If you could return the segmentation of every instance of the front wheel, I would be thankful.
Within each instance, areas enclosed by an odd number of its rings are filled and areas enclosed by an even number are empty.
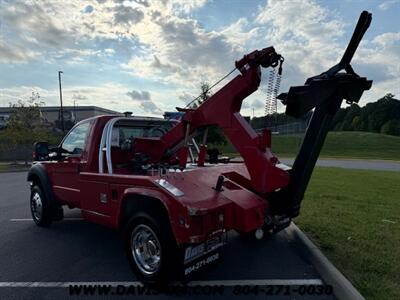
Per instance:
[[[124,234],[124,240],[125,248],[131,268],[141,281],[151,284],[165,284],[177,278],[178,274],[177,270],[181,270],[179,256],[179,252],[169,224],[164,224],[163,218],[154,218],[146,213],[138,213],[128,221]]]
[[[40,186],[36,185],[31,188],[30,205],[32,217],[36,225],[43,227],[47,227],[51,225],[52,221],[52,214],[50,205],[48,200],[45,196]]]

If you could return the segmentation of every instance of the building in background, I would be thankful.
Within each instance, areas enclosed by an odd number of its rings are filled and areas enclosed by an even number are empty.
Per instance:
[[[9,115],[2,115],[0,111],[0,129],[2,129],[6,127],[9,117]]]
[[[108,114],[122,115],[121,113],[111,110],[95,106],[63,106],[65,128],[68,129],[72,127],[76,123],[84,119],[100,115],[110,115]],[[41,121],[48,126],[52,127],[61,128],[60,115],[60,106],[40,106],[41,117]],[[0,129],[5,127],[8,119],[12,113],[14,108],[8,107],[0,107]]]
[[[175,112],[165,112],[163,116],[164,116],[164,118],[168,120],[171,119],[176,120],[180,120],[181,118],[184,114],[183,112],[177,112],[173,111]]]

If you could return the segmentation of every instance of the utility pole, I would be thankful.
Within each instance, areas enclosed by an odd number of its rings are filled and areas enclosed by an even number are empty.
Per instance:
[[[74,97],[73,101],[74,109],[74,124],[78,123],[76,121],[77,118],[76,113],[76,100]]]
[[[64,134],[65,134],[64,119],[63,108],[62,95],[61,78],[62,71],[58,71],[59,82],[59,86],[60,102],[60,109],[61,125],[63,133]]]

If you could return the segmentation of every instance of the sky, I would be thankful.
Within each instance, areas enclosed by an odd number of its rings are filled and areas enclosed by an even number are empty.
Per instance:
[[[131,111],[135,115],[156,116],[183,106],[198,95],[201,82],[213,83],[233,69],[235,60],[254,50],[272,46],[285,58],[281,88],[281,93],[294,85],[302,85],[307,78],[319,74],[338,62],[350,38],[360,13],[365,9],[373,14],[372,23],[353,60],[353,67],[358,74],[373,80],[373,87],[363,95],[360,105],[375,101],[389,92],[400,97],[400,0],[324,0],[280,0],[186,0],[80,1],[30,0],[22,1],[0,0],[0,106],[7,106],[20,100],[27,101],[32,92],[39,93],[44,105],[59,105],[58,71],[63,70],[62,79],[64,105],[93,105],[119,111]],[[264,70],[260,89],[243,101],[241,114],[263,116],[269,70]],[[226,81],[211,91],[217,91]],[[284,107],[279,103],[278,110],[283,111]],[[237,72],[231,75],[227,80],[237,76]]]

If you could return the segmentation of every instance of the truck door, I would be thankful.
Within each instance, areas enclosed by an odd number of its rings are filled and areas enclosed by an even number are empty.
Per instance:
[[[53,174],[52,178],[53,188],[56,197],[62,202],[70,205],[79,207],[80,199],[81,186],[79,183],[79,175],[80,171],[86,163],[86,157],[85,148],[87,137],[91,127],[91,121],[81,123],[73,128],[64,139],[60,147],[61,158],[53,167]]]

